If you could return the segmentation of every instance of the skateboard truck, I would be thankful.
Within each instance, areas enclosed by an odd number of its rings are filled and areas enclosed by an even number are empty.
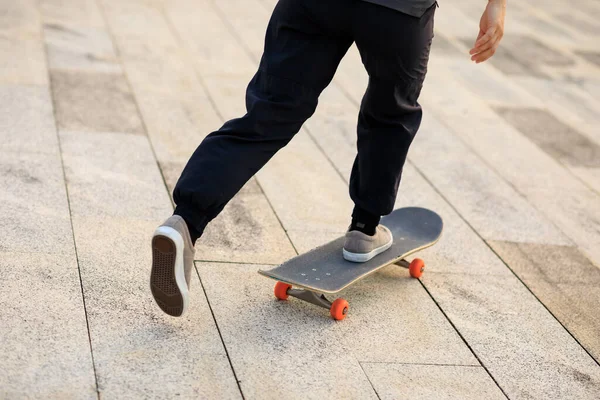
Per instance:
[[[280,300],[287,300],[289,296],[295,297],[307,302],[330,310],[330,314],[334,319],[339,320],[344,319],[349,309],[348,303],[345,299],[339,298],[331,302],[322,294],[317,293],[307,289],[293,289],[291,285],[280,281],[278,281],[275,286],[274,291],[275,296]]]
[[[348,302],[342,298],[338,298],[332,302],[325,297],[325,295],[306,289],[298,289],[292,288],[292,285],[279,281],[275,284],[274,293],[279,300],[286,300],[291,296],[320,307],[329,309],[332,317],[336,320],[340,320],[344,319],[348,312],[349,308]],[[393,264],[403,267],[408,268],[412,278],[420,278],[424,269],[424,264],[423,260],[417,258],[410,262],[405,259],[402,259]]]

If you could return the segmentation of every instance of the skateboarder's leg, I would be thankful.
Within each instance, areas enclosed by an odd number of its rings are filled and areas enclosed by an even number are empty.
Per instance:
[[[361,262],[367,261],[390,247],[393,242],[392,234],[386,227],[379,225],[380,216],[389,214],[393,209],[407,153],[420,125],[422,114],[418,99],[425,76],[431,41],[433,37],[433,24],[434,6],[419,19],[390,9],[365,2],[359,2],[355,18],[363,21],[354,25],[354,37],[364,65],[369,75],[369,84],[361,104],[358,122],[358,153],[353,166],[350,182],[350,195],[355,204],[350,229],[346,236],[343,252],[344,258],[350,261]]]
[[[219,130],[210,134],[200,145],[190,159],[175,188],[174,197],[177,207],[175,213],[182,216],[194,229],[197,237],[202,233],[207,223],[218,215],[227,203],[255,173],[263,167],[275,153],[289,142],[315,110],[319,94],[330,82],[340,61],[352,42],[347,18],[342,7],[343,1],[324,2],[317,0],[281,0],[276,7],[267,30],[264,53],[258,71],[248,86],[246,96],[247,115],[230,121]],[[339,2],[341,7],[331,7]]]
[[[421,107],[417,101],[424,81],[433,33],[433,20],[435,5],[420,18],[414,17],[364,2],[361,7],[367,8],[361,14],[370,16],[362,25],[355,25],[355,39],[364,65],[369,75],[369,84],[361,104],[358,122],[358,153],[353,166],[350,184],[350,195],[356,206],[353,215],[355,219],[364,219],[375,226],[379,221],[379,216],[389,214],[393,209],[407,153],[421,123],[422,113]]]

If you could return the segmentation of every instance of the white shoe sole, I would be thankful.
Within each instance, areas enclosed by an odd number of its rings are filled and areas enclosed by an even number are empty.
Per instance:
[[[161,226],[155,231],[152,241],[153,260],[150,281],[151,291],[156,302],[163,311],[172,316],[180,316],[186,311],[189,301],[189,291],[185,277],[185,273],[183,257],[184,251],[184,242],[180,233],[173,228],[166,226]]]
[[[387,250],[392,246],[393,242],[393,236],[389,242],[375,249],[368,253],[354,253],[350,252],[343,248],[343,256],[345,260],[353,262],[360,263],[368,261],[377,255]]]

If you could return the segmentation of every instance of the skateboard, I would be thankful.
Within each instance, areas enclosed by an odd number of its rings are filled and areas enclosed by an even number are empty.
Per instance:
[[[391,230],[393,237],[393,245],[387,250],[364,263],[358,263],[347,261],[341,256],[345,238],[341,237],[301,255],[295,257],[271,270],[258,270],[260,274],[278,281],[273,291],[277,299],[286,300],[291,296],[318,306],[329,309],[332,317],[337,320],[345,319],[349,309],[348,302],[341,297],[332,302],[326,298],[325,294],[336,294],[361,279],[388,265],[395,264],[407,268],[412,278],[420,278],[425,266],[424,261],[417,258],[410,262],[405,259],[410,255],[433,245],[439,240],[443,229],[443,221],[437,213],[427,209],[415,207],[399,208],[381,219],[381,223]]]

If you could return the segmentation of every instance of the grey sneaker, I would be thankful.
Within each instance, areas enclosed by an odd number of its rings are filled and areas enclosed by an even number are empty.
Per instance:
[[[346,238],[343,250],[343,258],[352,262],[366,262],[379,254],[390,248],[393,242],[392,234],[388,228],[382,225],[378,225],[375,233],[372,237],[359,231],[350,231],[346,233]]]
[[[193,268],[194,248],[187,226],[183,218],[177,215],[173,215],[157,228],[152,239],[152,253],[153,257],[150,284],[152,294],[159,307],[166,313],[172,316],[181,316],[185,311],[189,302],[189,288],[191,272]]]

